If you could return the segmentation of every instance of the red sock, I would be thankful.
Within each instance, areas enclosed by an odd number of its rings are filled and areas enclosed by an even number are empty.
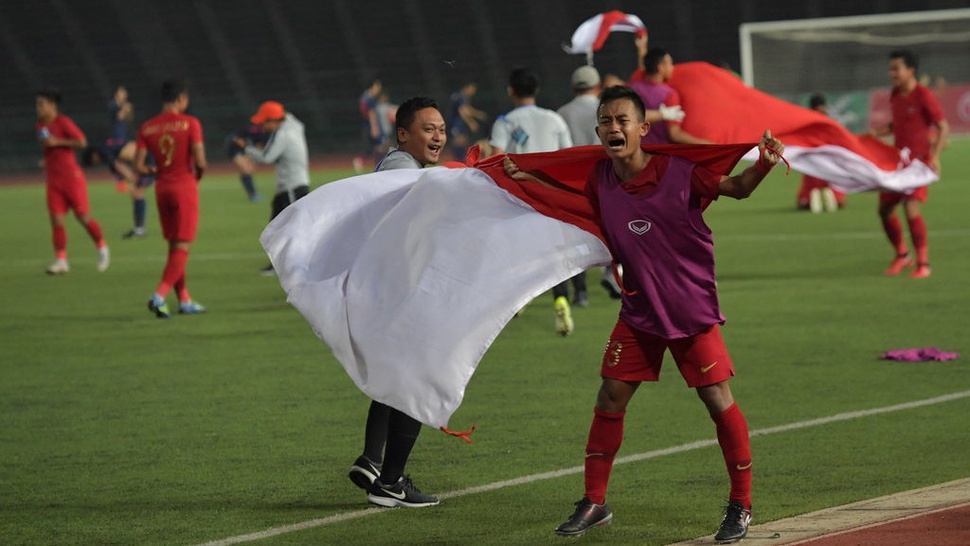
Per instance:
[[[903,237],[901,224],[897,216],[894,214],[883,220],[883,227],[885,232],[896,252],[897,256],[903,256],[908,252]]]
[[[183,271],[183,275],[174,283],[174,287],[178,298],[180,303],[186,303],[192,301],[186,286],[184,270]]]
[[[105,246],[105,242],[103,238],[101,227],[97,221],[91,218],[85,225],[86,230],[99,249]]]
[[[163,272],[162,279],[157,288],[156,291],[160,296],[165,297],[173,286],[179,279],[184,277],[185,268],[188,257],[188,252],[180,249],[170,250],[164,271]]]
[[[927,229],[925,221],[921,215],[909,218],[908,223],[913,244],[916,251],[918,264],[928,264],[928,244]]]
[[[586,497],[595,504],[604,504],[606,492],[615,456],[619,449],[623,438],[623,424],[625,412],[613,413],[594,408],[594,417],[590,430],[586,448],[585,471],[585,479]]]
[[[67,236],[65,227],[62,225],[52,227],[52,239],[56,259],[66,259],[67,257],[66,247],[67,243]]]
[[[731,489],[729,499],[740,502],[746,509],[751,507],[752,462],[747,422],[736,402],[725,411],[711,416],[716,426],[717,436],[727,467],[731,484]]]

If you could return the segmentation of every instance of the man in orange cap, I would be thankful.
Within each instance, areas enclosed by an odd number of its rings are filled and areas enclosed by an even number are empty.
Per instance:
[[[236,144],[244,149],[247,156],[260,163],[267,164],[275,164],[276,189],[272,204],[270,221],[289,205],[309,193],[308,151],[303,123],[292,114],[287,112],[281,103],[274,101],[267,101],[262,103],[250,120],[254,124],[258,125],[271,136],[264,146],[248,144],[241,138],[235,138]],[[271,264],[260,270],[264,275],[274,275],[274,270]]]

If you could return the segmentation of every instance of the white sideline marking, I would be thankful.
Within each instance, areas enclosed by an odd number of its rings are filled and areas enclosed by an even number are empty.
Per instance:
[[[928,406],[970,397],[970,390],[885,407],[850,412],[751,431],[750,436],[763,436],[870,416]],[[383,508],[368,508],[273,528],[257,532],[204,543],[195,546],[226,546],[259,540],[297,531],[314,528],[391,511]],[[465,496],[562,477],[583,472],[583,465],[559,470],[529,475],[437,495],[441,499],[445,499]],[[621,464],[649,459],[717,445],[717,439],[709,439],[617,458],[614,464]]]

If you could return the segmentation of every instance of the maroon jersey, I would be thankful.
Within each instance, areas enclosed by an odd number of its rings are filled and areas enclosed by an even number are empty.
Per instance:
[[[911,157],[925,161],[929,159],[930,145],[930,128],[944,120],[943,112],[939,102],[930,90],[921,84],[917,84],[911,92],[905,94],[894,88],[890,97],[895,143],[897,148],[909,148],[911,152]]]
[[[56,187],[66,187],[77,184],[84,184],[85,180],[82,172],[77,162],[74,148],[65,146],[44,147],[43,152],[47,184]],[[68,117],[59,113],[51,122],[37,122],[35,126],[39,139],[43,140],[47,134],[63,139],[84,140],[85,136],[78,126]]]
[[[634,180],[640,187],[633,191],[618,178],[610,160],[599,161],[589,175],[587,197],[595,193],[598,203],[596,212],[615,259],[624,265],[624,292],[620,318],[636,329],[666,339],[676,339],[695,335],[725,320],[719,310],[714,278],[713,236],[702,218],[701,200],[695,187],[711,198],[717,197],[720,176],[681,157],[653,155],[647,168]]]
[[[202,142],[202,131],[200,121],[192,116],[170,112],[163,113],[143,123],[137,137],[137,149],[147,149],[155,159],[157,169],[156,180],[159,188],[188,184],[197,182],[191,149],[192,145]]]

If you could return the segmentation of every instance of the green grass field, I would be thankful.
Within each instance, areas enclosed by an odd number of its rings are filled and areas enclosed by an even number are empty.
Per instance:
[[[206,315],[157,320],[144,307],[160,276],[165,252],[152,204],[146,240],[120,240],[130,223],[130,202],[107,182],[90,185],[92,207],[112,245],[112,267],[102,275],[94,271],[94,248],[76,221],[68,225],[72,273],[53,279],[42,272],[53,255],[41,186],[0,187],[3,314],[0,318],[0,543],[14,545],[192,545],[308,522],[305,527],[252,542],[269,545],[562,545],[552,531],[582,495],[581,463],[598,380],[599,358],[618,309],[591,274],[590,308],[573,310],[578,330],[568,339],[554,336],[550,297],[537,299],[505,329],[481,363],[451,428],[478,427],[471,445],[425,428],[408,467],[419,488],[446,496],[439,507],[420,510],[372,510],[345,474],[360,451],[367,401],[294,309],[289,307],[276,280],[256,274],[267,261],[257,241],[270,207],[248,203],[235,177],[209,177],[202,184],[202,221],[187,273],[193,296],[210,308]],[[877,222],[875,194],[851,195],[846,210],[821,216],[793,211],[799,176],[777,169],[750,200],[716,202],[706,215],[716,234],[725,337],[739,373],[731,384],[754,434],[756,523],[850,502],[970,476],[968,327],[970,252],[970,141],[956,141],[944,154],[944,180],[934,186],[924,210],[930,230],[932,277],[921,281],[881,275],[893,254]],[[616,466],[609,497],[615,516],[613,525],[593,531],[575,544],[661,545],[715,531],[728,485],[712,424],[696,397],[671,367],[659,384],[644,385],[629,408],[621,456],[648,454]],[[956,362],[896,363],[876,359],[885,350],[929,345],[963,353]],[[271,193],[271,174],[257,180],[264,194]],[[345,174],[315,173],[316,184]]]

